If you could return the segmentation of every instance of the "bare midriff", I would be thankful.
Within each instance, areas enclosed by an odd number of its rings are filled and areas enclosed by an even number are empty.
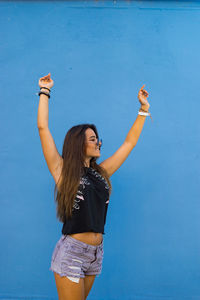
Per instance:
[[[72,234],[68,235],[78,240],[91,245],[95,245],[95,246],[100,244],[103,238],[102,233],[88,232],[85,232],[81,233]]]

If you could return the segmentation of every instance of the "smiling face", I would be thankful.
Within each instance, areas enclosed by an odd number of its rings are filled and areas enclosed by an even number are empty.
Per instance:
[[[85,135],[86,143],[85,141],[86,147],[86,165],[89,166],[89,162],[92,157],[100,157],[100,149],[101,143],[100,141],[98,146],[97,143],[97,137],[94,131],[90,128],[89,128],[85,131]]]

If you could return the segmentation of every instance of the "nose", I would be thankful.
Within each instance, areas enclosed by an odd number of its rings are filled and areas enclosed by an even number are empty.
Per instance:
[[[101,147],[102,143],[102,139],[98,140],[100,139],[97,139],[97,146],[100,145]]]

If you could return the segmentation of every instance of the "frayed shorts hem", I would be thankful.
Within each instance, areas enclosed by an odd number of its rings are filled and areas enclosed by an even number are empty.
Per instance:
[[[77,275],[79,276],[74,275],[72,276],[74,277],[81,278],[85,278],[85,276],[92,275],[94,275],[99,276],[101,273],[101,271],[96,271],[92,272],[88,272],[83,275]],[[63,273],[58,270],[55,268],[50,267],[49,270],[56,273],[62,277],[67,276],[65,277],[71,276],[73,275],[64,273]]]
[[[85,278],[85,276],[83,275],[73,275],[59,272],[59,271],[52,268],[48,269],[51,270],[51,271],[56,273],[62,277],[72,277],[75,278],[73,277],[78,278]]]

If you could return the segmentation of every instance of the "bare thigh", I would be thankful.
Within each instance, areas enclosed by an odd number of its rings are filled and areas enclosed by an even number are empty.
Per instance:
[[[79,283],[73,282],[66,277],[67,276],[62,277],[58,274],[55,271],[54,274],[58,295],[59,300],[85,300],[85,295],[84,278],[80,278]]]
[[[86,299],[91,289],[95,279],[96,275],[86,275],[84,279],[85,296],[85,300]]]

